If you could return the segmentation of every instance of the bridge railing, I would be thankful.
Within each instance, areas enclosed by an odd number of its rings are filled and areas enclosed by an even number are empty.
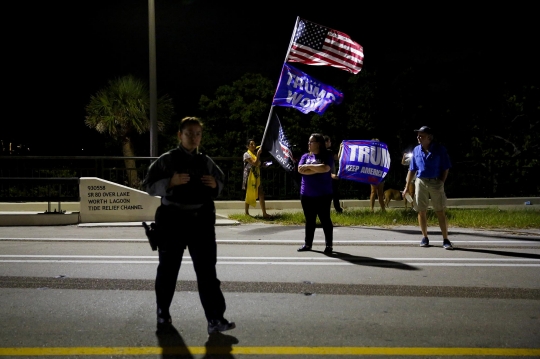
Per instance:
[[[33,178],[34,184],[38,179],[53,178],[68,178],[97,177],[115,183],[142,190],[141,183],[147,173],[149,166],[157,157],[90,156],[0,156],[0,178]],[[540,183],[537,179],[538,167],[503,166],[500,162],[496,166],[489,163],[482,164],[463,162],[454,163],[445,186],[447,197],[452,198],[478,198],[536,196],[540,191]],[[261,182],[265,191],[265,197],[270,200],[282,200],[299,199],[299,187],[295,173],[285,171],[278,163],[261,169]],[[246,194],[242,189],[243,166],[242,157],[212,157],[225,174],[224,190],[218,200],[243,200]],[[340,180],[339,186],[341,199],[368,199],[370,192],[369,185],[352,181]],[[385,188],[392,188],[400,190],[404,187],[407,167],[392,162],[390,170],[385,179]],[[128,167],[125,163],[135,163]],[[136,177],[136,182],[129,183]],[[42,186],[47,185],[44,180]],[[31,195],[27,198],[36,198]],[[134,172],[136,176],[130,176]],[[10,186],[14,186],[13,180]],[[17,200],[22,200],[22,196]]]
[[[0,178],[4,179],[0,184],[0,201],[38,201],[50,197],[50,193],[55,193],[53,186],[57,184],[53,179],[66,178],[97,177],[115,183],[144,191],[141,184],[147,173],[149,166],[157,157],[63,156],[0,156]],[[267,199],[294,199],[299,198],[299,191],[293,175],[276,166],[271,166],[260,171]],[[212,158],[225,174],[224,189],[218,200],[243,200],[246,194],[242,189],[243,165],[241,157],[216,157]],[[65,201],[76,201],[78,194],[78,190],[76,195],[64,198]],[[134,167],[127,167],[125,160],[133,160]],[[133,171],[137,179],[134,183],[130,183]]]

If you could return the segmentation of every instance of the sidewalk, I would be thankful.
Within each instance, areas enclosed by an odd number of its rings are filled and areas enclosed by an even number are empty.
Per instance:
[[[29,226],[52,225],[71,225],[76,224],[82,227],[111,226],[141,226],[141,221],[133,222],[80,223],[78,214],[80,206],[79,202],[67,202],[60,205],[65,214],[43,213],[48,210],[47,203],[0,203],[0,226]],[[478,198],[448,199],[448,208],[494,208],[540,210],[540,197],[515,197],[513,198]],[[228,218],[231,214],[243,214],[245,210],[245,201],[215,201],[217,218],[216,226],[239,225],[239,222]],[[295,212],[302,211],[300,200],[290,200],[276,201],[270,200],[266,202],[267,213],[273,215],[285,212]],[[340,204],[345,211],[355,209],[368,209],[370,205],[370,200],[359,200],[343,199]],[[263,216],[258,200],[256,207],[250,207],[249,212],[251,216]],[[404,208],[404,201],[390,201],[389,210]],[[375,205],[375,211],[380,211],[378,201]],[[153,222],[153,214],[149,214],[152,218],[148,218],[147,222]],[[524,205],[527,201],[531,205]]]
[[[448,199],[448,208],[490,208],[521,209],[540,210],[540,197],[515,197],[511,198],[474,198]],[[295,200],[273,201],[266,201],[267,214],[278,214],[284,212],[291,212],[302,211],[300,200]],[[217,214],[226,217],[232,214],[243,214],[245,210],[245,205],[243,201],[216,201],[216,210]],[[356,209],[366,209],[370,208],[370,200],[361,200],[345,199],[340,201],[342,207],[345,211]],[[258,216],[262,217],[262,211],[258,200],[255,207],[250,207],[249,212],[251,216]],[[387,209],[405,209],[404,201],[391,201]],[[380,206],[377,200],[375,203],[374,210],[379,212]],[[525,202],[530,202],[530,205],[525,205]],[[406,207],[410,210],[410,204]]]

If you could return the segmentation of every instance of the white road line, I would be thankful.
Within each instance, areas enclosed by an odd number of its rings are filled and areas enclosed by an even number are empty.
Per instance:
[[[403,265],[420,266],[455,267],[540,267],[540,263],[536,264],[520,263],[452,263],[439,262],[437,263],[419,262],[412,262],[408,263],[399,261],[394,263],[380,263],[381,266],[399,266]],[[137,260],[69,260],[61,259],[55,260],[51,259],[35,260],[0,260],[0,263],[39,263],[43,264],[47,263],[54,264],[140,264],[158,264],[158,260],[135,261]],[[248,265],[299,266],[350,266],[361,265],[362,261],[354,263],[341,261],[337,262],[286,262],[264,261],[255,262],[243,261],[218,261],[217,265]],[[193,264],[192,261],[186,260],[183,264]],[[367,263],[374,263],[374,261],[364,261]],[[377,264],[375,260],[375,265]]]
[[[67,260],[60,260],[56,261],[52,260],[2,260],[0,263],[40,263],[69,264],[143,264],[158,264],[158,261],[107,261],[91,260],[87,261]],[[461,263],[412,263],[400,262],[395,264],[396,267],[401,265],[422,266],[453,267],[451,266],[468,267],[540,267],[540,264],[498,264],[494,263],[490,264],[484,263],[469,263],[465,264]],[[296,263],[272,262],[218,262],[217,265],[266,265],[311,266],[354,266],[358,264],[348,262],[332,263],[294,262]],[[390,267],[392,265],[385,263],[380,265]],[[193,264],[189,261],[185,261],[184,264]]]
[[[421,257],[365,257],[363,258],[349,258],[353,261],[379,260],[384,261],[478,261],[513,262],[517,261],[534,262],[540,262],[540,258],[435,258],[429,257],[425,258]],[[157,259],[158,255],[152,256],[122,256],[100,255],[18,255],[12,254],[14,255],[0,255],[0,258],[82,258],[111,259]],[[218,260],[253,260],[266,261],[270,260],[285,261],[297,260],[304,261],[342,261],[347,260],[348,257],[341,258],[331,257],[241,257],[217,256]],[[190,256],[184,254],[183,258],[189,260]]]
[[[118,242],[147,242],[147,239],[135,238],[52,238],[0,238],[0,241],[72,241],[76,242],[81,241],[90,242],[95,241]],[[494,244],[519,244],[540,245],[539,241],[533,239],[529,240],[456,240],[452,239],[452,244]],[[358,243],[385,244],[418,244],[419,240],[345,240],[347,241],[334,240],[333,245]],[[254,243],[277,244],[303,244],[303,240],[284,240],[280,239],[272,240],[239,240],[241,239],[222,240],[218,239],[216,243]],[[324,240],[315,240],[314,245],[324,245]]]
[[[148,239],[136,238],[62,238],[58,237],[54,238],[28,237],[22,237],[18,238],[0,238],[0,241],[15,241],[19,240],[24,241],[107,241],[116,242],[135,241],[148,242]]]
[[[104,258],[102,259],[109,258],[120,259],[124,258],[129,259],[146,259],[144,258],[153,259],[157,259],[158,257],[157,255],[153,256],[111,256],[105,255],[101,256],[95,255],[0,255],[0,258],[14,258],[18,257],[29,258]],[[190,258],[185,256],[182,258]]]
[[[540,245],[539,241],[534,239],[530,240],[457,240],[451,239],[452,244],[464,244],[468,243],[479,244],[477,243],[486,244],[492,243],[505,244],[519,244]],[[333,240],[334,245],[344,244],[359,243],[390,244],[409,244],[411,243],[419,245],[420,241],[415,239],[416,240],[345,240],[347,241],[339,240]],[[228,243],[280,243],[303,244],[303,240],[230,240],[219,240],[218,238],[217,242]],[[323,245],[325,244],[324,240],[315,240],[313,244],[316,245]],[[439,244],[442,246],[442,240],[440,241],[432,241],[432,243]]]

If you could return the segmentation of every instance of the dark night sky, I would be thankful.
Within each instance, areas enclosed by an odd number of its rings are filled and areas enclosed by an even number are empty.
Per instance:
[[[478,71],[490,72],[494,76],[538,82],[537,28],[532,5],[522,5],[512,2],[513,7],[471,6],[471,2],[415,6],[369,5],[365,2],[333,0],[328,2],[274,1],[265,3],[252,1],[185,1],[155,0],[156,16],[157,80],[158,95],[169,94],[174,100],[178,118],[188,115],[197,115],[198,101],[202,93],[211,97],[218,86],[231,83],[247,72],[261,73],[277,82],[297,16],[346,33],[364,47],[364,69],[381,69],[404,57],[428,58],[432,56],[460,56],[465,53],[478,54],[478,62],[486,65]],[[148,47],[148,0],[96,0],[92,1],[21,1],[5,6],[4,43],[4,70],[8,78],[4,91],[4,115],[0,125],[0,139],[30,146],[32,154],[78,155],[100,155],[102,136],[84,126],[84,109],[90,97],[114,78],[131,74],[147,81],[149,72]],[[341,70],[325,68],[333,76],[353,76]]]

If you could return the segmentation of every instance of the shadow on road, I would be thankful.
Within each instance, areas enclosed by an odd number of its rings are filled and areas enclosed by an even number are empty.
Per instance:
[[[181,335],[173,325],[166,325],[168,326],[160,327],[156,332],[156,336],[158,340],[158,345],[163,349],[161,358],[174,359],[194,359],[194,356],[190,352]],[[231,353],[233,349],[232,345],[239,343],[238,339],[232,336],[219,333],[214,333],[209,335],[207,342],[205,344],[206,352],[202,359],[233,359],[234,357]]]
[[[536,259],[540,259],[540,255],[536,254],[527,253],[513,252],[495,250],[479,249],[458,248],[454,247],[454,251],[474,252],[479,253],[493,254],[496,255],[514,257],[523,258]]]
[[[158,340],[158,345],[163,349],[161,358],[175,359],[173,358],[184,359],[190,359],[195,358],[191,354],[182,337],[175,327],[172,325],[168,325],[160,328],[156,332],[156,336]]]
[[[459,228],[449,228],[449,235],[452,236],[464,235],[473,237],[490,238],[517,240],[534,242],[540,242],[540,236],[536,233],[517,230],[486,230],[482,229],[462,230]],[[238,234],[244,236],[256,236],[273,235],[288,231],[302,231],[304,226],[294,225],[276,226],[251,228],[244,231],[239,231]],[[392,232],[409,235],[415,235],[421,238],[421,233],[419,228],[415,227],[408,228],[366,227],[351,226],[346,228],[354,228],[369,231],[377,231]],[[441,235],[440,229],[434,229],[429,232],[433,236]],[[319,223],[316,228],[321,228]]]
[[[231,353],[233,348],[232,347],[233,344],[237,344],[239,343],[238,339],[232,336],[219,333],[214,333],[209,335],[209,337],[205,345],[206,349],[206,353],[203,359],[231,359],[235,357]]]
[[[488,233],[480,232],[484,230],[461,231],[458,229],[449,229],[449,236],[461,235],[465,235],[473,237],[493,238],[502,239],[509,239],[522,240],[534,242],[540,242],[540,238],[537,234],[528,232],[521,232],[518,230],[512,231],[510,230],[503,232],[499,232],[495,230]],[[390,231],[398,233],[407,234],[416,234],[421,237],[419,229],[406,229],[402,228],[398,229],[388,228],[378,228],[370,227],[369,230],[384,231]],[[441,235],[440,230],[431,230],[429,235]],[[510,231],[516,234],[508,234],[509,231]]]
[[[313,252],[317,252],[326,255],[327,257],[339,259],[356,265],[368,266],[390,268],[394,268],[404,270],[419,270],[419,268],[412,266],[399,262],[384,260],[377,259],[369,257],[357,256],[346,253],[334,251],[330,254],[326,254],[322,251],[310,250]]]
[[[240,235],[252,236],[263,235],[271,235],[292,230],[293,231],[303,230],[305,228],[302,226],[293,226],[289,225],[285,226],[281,225],[277,226],[262,227],[258,227],[245,230],[237,232]]]

